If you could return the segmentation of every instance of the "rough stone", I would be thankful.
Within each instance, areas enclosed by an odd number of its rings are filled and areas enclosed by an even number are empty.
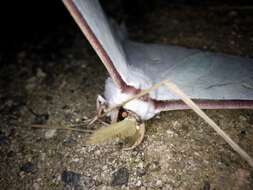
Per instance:
[[[113,186],[118,186],[123,185],[128,183],[129,175],[128,169],[124,167],[121,167],[123,168],[119,168],[114,174],[113,172],[113,176],[111,184]]]
[[[80,182],[81,175],[78,173],[77,173],[70,171],[63,171],[61,178],[62,180],[65,184],[65,185],[69,185],[73,187],[75,187],[79,186]]]
[[[26,173],[34,173],[35,172],[35,168],[33,163],[29,162],[27,162],[21,166],[20,169],[22,171]]]

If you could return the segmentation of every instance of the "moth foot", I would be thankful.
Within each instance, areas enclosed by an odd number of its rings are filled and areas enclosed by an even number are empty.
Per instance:
[[[109,107],[108,102],[100,95],[98,95],[96,101],[96,116],[90,120],[88,125],[90,125],[94,123],[95,121],[99,120],[100,117],[105,113],[106,113]],[[120,109],[116,108],[109,113],[111,122],[110,123],[112,124],[117,122],[119,114],[119,110]]]
[[[98,95],[96,101],[96,116],[94,118],[90,119],[89,124],[87,125],[91,125],[99,119],[103,112],[107,109],[108,105],[106,100],[100,95]]]
[[[107,101],[100,95],[98,95],[96,101],[96,111],[97,117],[100,117],[105,110],[107,109],[108,105]]]

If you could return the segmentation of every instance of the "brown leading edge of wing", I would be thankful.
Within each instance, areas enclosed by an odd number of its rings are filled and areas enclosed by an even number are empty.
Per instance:
[[[76,6],[72,0],[63,0],[63,2],[66,7],[85,36],[98,55],[101,60],[102,61],[114,82],[117,86],[118,88],[123,89],[124,89],[126,85],[117,71],[112,62],[112,61],[100,43],[91,29],[87,23],[85,19],[81,14]]]
[[[76,6],[73,0],[63,0],[64,4],[72,16],[91,45],[94,49],[105,66],[109,74],[113,81],[116,85],[123,93],[135,95],[139,93],[142,89],[137,89],[134,87],[127,85],[120,75],[107,53],[89,26],[87,22]],[[253,109],[253,100],[199,100],[197,99],[193,101],[202,109]],[[140,99],[154,105],[155,109],[160,111],[167,110],[181,110],[188,109],[190,108],[181,101],[169,100],[164,101],[153,99],[147,95]]]

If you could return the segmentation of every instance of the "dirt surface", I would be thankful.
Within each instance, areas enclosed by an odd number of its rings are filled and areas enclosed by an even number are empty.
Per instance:
[[[0,73],[0,179],[1,189],[31,189],[35,190],[44,189],[130,189],[180,189],[215,190],[240,189],[249,190],[253,188],[253,169],[238,156],[206,123],[191,111],[177,111],[165,112],[146,122],[147,130],[144,142],[133,151],[122,151],[123,143],[114,143],[109,145],[87,146],[85,142],[89,133],[74,132],[69,130],[58,130],[38,129],[30,128],[34,124],[42,125],[50,127],[72,127],[80,129],[93,129],[86,126],[85,121],[95,115],[95,104],[96,96],[103,93],[104,82],[108,75],[104,67],[77,27],[73,24],[67,29],[61,28],[36,44],[26,44],[22,50],[9,54],[1,53],[1,62],[8,63],[1,66]],[[172,44],[218,52],[223,52],[251,57],[253,56],[253,20],[252,9],[227,7],[223,9],[209,5],[200,7],[161,6],[144,15],[141,23],[128,22],[130,37],[139,41],[168,44]],[[253,157],[253,110],[210,110],[206,113],[212,118],[242,147]],[[93,128],[102,127],[98,122]]]

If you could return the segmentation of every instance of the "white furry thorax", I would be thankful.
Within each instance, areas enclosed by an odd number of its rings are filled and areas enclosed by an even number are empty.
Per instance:
[[[135,113],[143,120],[147,120],[153,117],[157,112],[155,109],[153,104],[151,103],[142,101],[138,99],[135,99],[131,101],[123,106],[124,109],[129,110]],[[124,101],[133,96],[134,95],[122,93],[121,90],[116,87],[111,78],[109,78],[106,80],[104,96],[110,108],[111,107],[121,104]]]

